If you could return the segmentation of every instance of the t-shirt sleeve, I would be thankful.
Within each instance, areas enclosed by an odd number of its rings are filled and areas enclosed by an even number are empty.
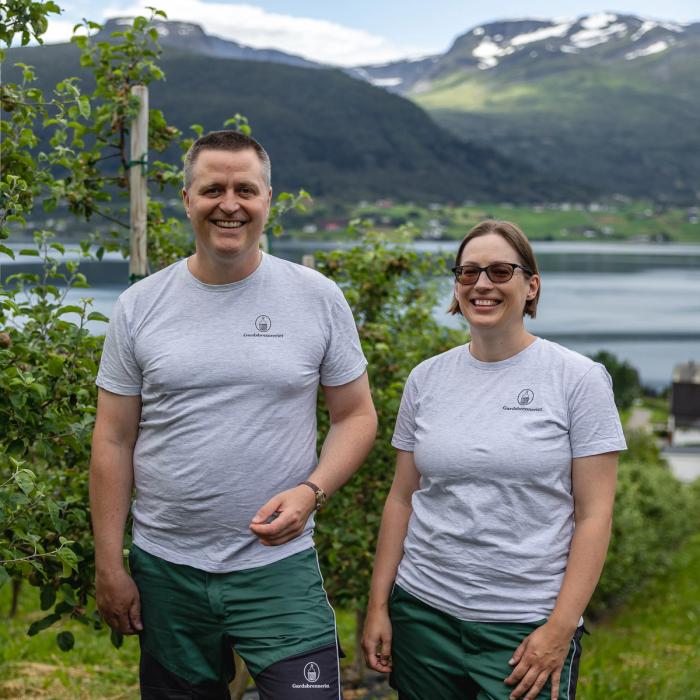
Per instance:
[[[340,288],[334,285],[334,297],[331,305],[329,337],[327,346],[320,370],[320,383],[325,386],[340,386],[356,379],[364,372],[367,362],[362,350],[356,324],[350,308]]]
[[[122,300],[118,299],[107,329],[100,365],[96,381],[97,386],[115,394],[124,395],[141,395],[142,379],[141,370],[136,360],[133,347],[133,341],[126,312]]]
[[[412,372],[407,380],[402,397],[397,418],[394,432],[391,443],[395,448],[407,451],[414,451],[415,444],[416,422],[416,399],[417,389],[414,371]]]
[[[606,369],[600,364],[596,363],[578,382],[569,398],[570,438],[573,458],[588,456],[626,449],[626,444],[612,390],[612,381]]]

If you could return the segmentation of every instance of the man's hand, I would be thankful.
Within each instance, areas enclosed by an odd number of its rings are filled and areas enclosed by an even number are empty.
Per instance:
[[[556,700],[559,696],[559,687],[562,668],[571,643],[572,633],[547,622],[527,636],[516,650],[510,663],[514,667],[512,673],[504,680],[506,684],[516,686],[510,694],[510,699],[521,698],[525,700],[532,700],[537,697],[551,675],[551,699]]]
[[[96,579],[96,596],[97,606],[102,616],[110,627],[124,634],[136,634],[143,630],[140,611],[140,598],[138,590],[132,578],[125,570],[121,569],[107,574],[98,572]]]
[[[259,510],[251,521],[250,528],[262,544],[269,546],[277,546],[298,537],[303,531],[310,515],[315,510],[316,502],[314,491],[306,485],[301,485],[276,495],[271,499]]]
[[[362,646],[366,664],[369,668],[382,673],[389,673],[392,669],[391,649],[392,633],[392,625],[386,607],[379,609],[370,609],[367,614],[362,641]]]

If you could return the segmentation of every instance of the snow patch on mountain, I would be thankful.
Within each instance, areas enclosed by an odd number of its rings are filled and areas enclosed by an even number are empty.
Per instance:
[[[511,40],[511,44],[515,46],[521,46],[530,43],[535,42],[549,38],[556,38],[565,36],[574,23],[573,20],[550,27],[545,27],[528,33],[517,35]]]
[[[399,77],[388,77],[386,78],[378,78],[370,79],[370,82],[374,85],[378,87],[385,87],[383,88],[395,87],[399,85],[403,82],[403,79]]]
[[[494,41],[491,37],[487,37],[472,51],[472,55],[479,60],[478,68],[484,70],[495,67],[498,63],[498,58],[507,55],[514,53],[516,49],[511,45],[501,46]],[[501,40],[504,38],[501,35]]]
[[[625,54],[625,60],[633,60],[640,57],[651,55],[667,50],[669,47],[669,43],[665,41],[658,41],[648,46]]]
[[[623,36],[628,32],[628,27],[623,23],[617,23],[601,28],[590,28],[581,30],[577,32],[570,37],[572,43],[579,48],[589,48],[606,42],[614,36]]]
[[[609,13],[595,13],[584,18],[581,22],[581,24],[585,30],[591,30],[602,29],[606,27],[617,20],[617,15]]]

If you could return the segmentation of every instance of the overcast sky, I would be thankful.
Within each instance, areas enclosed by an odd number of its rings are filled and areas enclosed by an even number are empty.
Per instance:
[[[478,3],[460,0],[354,0],[347,2],[328,0],[259,0],[247,3],[235,3],[222,0],[74,0],[69,2],[55,1],[65,10],[60,18],[52,20],[45,39],[50,42],[67,41],[73,25],[84,17],[100,22],[110,17],[147,13],[145,6],[152,5],[167,12],[169,19],[196,22],[208,33],[258,48],[275,48],[321,62],[340,65],[366,64],[444,52],[457,36],[482,23],[507,18],[542,18],[547,19],[573,17],[606,11],[622,14],[633,14],[655,19],[686,23],[700,20],[700,3],[688,0],[638,0],[600,3],[595,0],[530,0],[526,3],[504,0],[493,9],[482,9]]]

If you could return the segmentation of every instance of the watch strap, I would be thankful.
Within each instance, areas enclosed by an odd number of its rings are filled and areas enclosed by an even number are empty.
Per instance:
[[[300,485],[304,485],[310,487],[314,493],[316,502],[315,510],[319,511],[325,503],[327,499],[327,495],[326,494],[321,487],[310,481],[307,480],[300,483]]]

